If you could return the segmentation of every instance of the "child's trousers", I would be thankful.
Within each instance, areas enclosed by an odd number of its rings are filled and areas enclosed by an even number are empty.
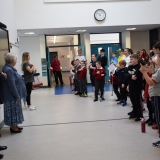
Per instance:
[[[154,96],[152,97],[151,97],[153,105],[154,105],[154,113],[156,121],[156,122],[158,126],[159,131],[160,131],[160,96]],[[160,133],[159,132],[159,137],[160,137]]]
[[[98,94],[100,89],[101,94],[101,96],[100,94],[101,98],[103,98],[104,92],[104,80],[96,80],[95,83],[95,99],[98,99]]]
[[[81,94],[87,94],[87,90],[86,79],[80,79],[80,90]]]

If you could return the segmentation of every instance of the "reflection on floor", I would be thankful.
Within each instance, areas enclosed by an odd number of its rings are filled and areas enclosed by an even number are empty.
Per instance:
[[[74,85],[65,85],[63,86],[56,86],[55,89],[55,95],[68,94],[74,94],[74,92],[72,92],[72,89],[74,89]],[[105,91],[111,91],[112,89],[112,85],[108,84],[106,84],[105,87]],[[88,93],[91,92],[93,92],[93,89],[91,85],[87,85],[87,89]]]
[[[52,86],[55,87],[55,95],[68,94],[75,94],[71,91],[74,89],[74,85],[70,85],[69,78],[70,72],[64,72],[62,73],[63,79],[63,81],[65,85],[63,86],[55,86],[55,81],[53,76],[53,81]],[[111,85],[107,83],[106,83],[105,87],[105,91],[111,91],[112,89],[112,85]],[[88,93],[93,92],[93,89],[91,85],[89,83],[87,86]]]

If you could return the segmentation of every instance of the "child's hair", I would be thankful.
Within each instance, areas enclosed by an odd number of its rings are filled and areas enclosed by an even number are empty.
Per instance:
[[[119,65],[123,65],[126,66],[126,61],[125,60],[121,60],[119,63]]]
[[[79,59],[76,59],[76,61],[79,61]]]
[[[148,61],[144,64],[150,66],[152,64]]]
[[[129,49],[130,56],[131,55],[133,54],[133,50],[131,49]]]
[[[101,49],[100,52],[105,52],[105,49]]]
[[[153,48],[158,49],[160,50],[160,41],[156,42],[156,43],[153,47]]]
[[[101,64],[101,62],[99,61],[95,62],[98,63],[100,66]]]
[[[153,47],[153,48],[158,49],[160,50],[160,41],[156,42],[156,43]],[[160,54],[158,54],[159,59],[160,58]]]
[[[71,65],[75,66],[74,65],[75,60],[72,60],[71,63]]]
[[[94,53],[90,56],[95,55],[95,57],[97,57],[96,53]]]
[[[112,52],[112,54],[117,55],[117,53],[116,52]]]
[[[130,58],[136,59],[139,60],[139,56],[137,54],[133,54],[129,56],[131,57]]]
[[[121,50],[120,48],[120,52],[124,52],[124,51],[123,47]]]

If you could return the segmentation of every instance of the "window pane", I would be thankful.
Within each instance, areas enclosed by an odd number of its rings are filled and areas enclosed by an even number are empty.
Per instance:
[[[108,34],[90,34],[90,44],[106,44],[109,43],[107,44],[112,43],[119,43],[119,33],[110,33]]]
[[[47,44],[47,46],[67,46],[74,45],[78,45],[78,35],[64,35],[60,36],[46,36]]]

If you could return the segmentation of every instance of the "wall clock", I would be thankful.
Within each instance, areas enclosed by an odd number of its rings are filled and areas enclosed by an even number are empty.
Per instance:
[[[94,14],[95,19],[98,21],[103,21],[106,17],[106,12],[102,9],[97,9]]]

